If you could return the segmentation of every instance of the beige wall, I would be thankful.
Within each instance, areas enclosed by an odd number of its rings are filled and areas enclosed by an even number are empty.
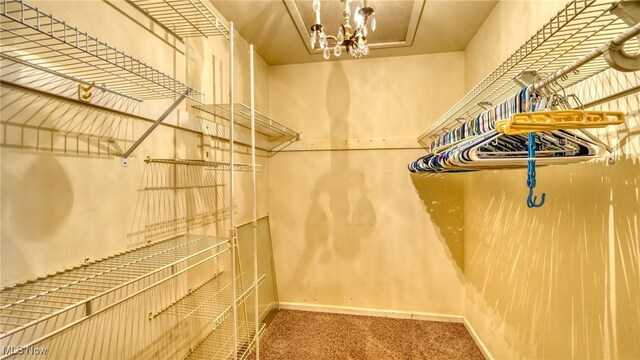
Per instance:
[[[210,160],[227,161],[229,153],[226,141],[203,139],[199,134],[161,126],[135,151],[127,168],[120,166],[120,157],[105,153],[127,148],[147,129],[150,123],[83,107],[2,85],[2,142],[1,285],[5,286],[80,264],[87,258],[94,260],[161,238],[184,232],[227,235],[228,217],[223,210],[229,207],[228,190],[228,173],[178,168],[174,172],[171,165],[147,165],[143,161],[146,156],[161,158],[200,158],[206,150]],[[65,21],[205,93],[207,102],[228,102],[229,82],[229,43],[224,38],[190,39],[184,43],[168,34],[124,1],[33,1],[29,3]],[[129,101],[114,101],[113,96],[95,91],[94,103],[105,103],[154,119],[172,103],[171,99],[146,101],[141,104]],[[249,103],[249,78],[248,45],[240,36],[236,36],[236,73],[235,92],[237,102]],[[249,173],[241,173],[236,180],[236,223],[250,221],[251,178]],[[256,100],[258,109],[268,113],[268,65],[256,55]],[[258,176],[258,215],[268,214],[268,166],[266,154],[261,152],[257,163],[264,165]],[[192,101],[186,101],[167,119],[168,123],[199,129],[200,121],[192,115]],[[74,83],[62,82],[54,91],[70,97],[76,96]],[[181,185],[191,189],[182,190],[150,191],[144,189],[155,186]],[[236,162],[251,162],[245,147],[240,147]],[[32,86],[45,84],[48,78],[29,79]],[[214,188],[198,189],[199,185],[218,185]],[[213,217],[206,216],[207,212],[221,213]],[[115,144],[109,144],[107,138],[115,138]]]
[[[0,227],[0,285],[4,287],[105,257],[157,240],[183,233],[229,236],[229,173],[163,164],[145,164],[144,157],[229,160],[229,149],[227,141],[205,137],[200,134],[166,126],[159,126],[130,157],[128,167],[121,167],[118,152],[129,147],[149,126],[150,122],[78,105],[4,84],[0,89],[2,127],[0,155],[1,202]],[[207,102],[227,103],[229,90],[229,43],[223,37],[189,39],[184,43],[174,38],[124,1],[29,1],[34,5],[156,68],[205,93]],[[175,317],[150,321],[147,314],[167,305],[212,275],[214,262],[209,262],[89,320],[39,345],[48,346],[53,357],[116,358],[182,358],[209,322],[177,322]],[[94,90],[93,103],[113,107],[153,119],[163,113],[173,100],[151,100],[138,103]],[[11,76],[3,67],[3,78],[73,98],[77,96],[77,84],[22,69]],[[248,43],[236,35],[234,101],[249,103],[249,76]],[[245,223],[252,218],[250,173],[238,173],[236,179],[235,224]],[[258,110],[269,113],[268,66],[256,55],[256,102]],[[258,217],[268,214],[269,168],[267,154],[261,151],[257,160],[263,169],[258,175]],[[200,129],[200,120],[193,116],[192,101],[186,101],[164,122],[184,128]],[[236,162],[250,163],[248,148],[239,145]],[[98,336],[104,328],[105,321],[109,321],[109,335]],[[77,349],[68,347],[69,338],[76,338]],[[221,257],[228,270],[228,254]],[[94,346],[93,338],[105,342]],[[249,263],[242,267],[250,272]]]
[[[449,247],[443,238],[442,231],[429,220],[432,215],[423,203],[433,194],[419,193],[413,183],[423,181],[411,177],[405,166],[423,152],[417,145],[416,136],[462,94],[463,74],[463,53],[446,54],[270,67],[271,114],[277,119],[302,132],[302,141],[270,159],[270,204],[275,262],[280,301],[318,305],[451,314],[461,314],[463,287],[461,267],[462,253],[461,242]],[[444,185],[437,192],[461,198],[459,194]],[[461,216],[450,221],[460,225]]]
[[[430,176],[410,175],[405,165],[424,153],[415,137],[509,55],[558,10],[563,2],[505,1],[499,4],[464,53],[456,53],[269,67],[258,56],[256,74],[258,108],[302,134],[302,140],[268,159],[263,155],[257,160],[264,166],[258,178],[259,216],[270,213],[279,301],[315,305],[464,315],[496,358],[630,358],[639,357],[640,311],[640,256],[639,144],[637,116],[629,118],[629,127],[599,134],[620,148],[617,164],[608,167],[603,161],[538,169],[538,190],[547,192],[547,203],[541,209],[526,209],[526,171],[516,170]],[[1,285],[7,285],[131,248],[148,240],[182,231],[186,225],[175,222],[166,227],[152,226],[176,217],[176,210],[165,204],[175,201],[185,203],[191,217],[227,205],[227,173],[195,174],[221,185],[212,201],[196,191],[153,194],[143,189],[170,181],[166,167],[144,165],[143,157],[196,158],[203,154],[199,135],[161,126],[136,152],[127,169],[119,166],[119,158],[98,152],[115,145],[98,144],[82,136],[52,136],[48,128],[80,129],[93,134],[90,125],[104,122],[114,125],[98,134],[115,137],[117,146],[126,147],[150,124],[94,112],[4,86],[1,93],[3,127],[1,156]],[[122,1],[36,2],[40,7],[207,93],[207,103],[228,101],[228,45],[223,38],[192,39],[183,44],[170,37]],[[248,74],[247,43],[237,37],[235,100],[248,103]],[[250,180],[246,173],[237,176],[237,223],[250,220]],[[171,99],[123,105],[151,118],[163,113]],[[224,213],[202,228],[193,220],[188,231],[226,234],[227,222]],[[194,127],[200,126],[186,103],[167,122]],[[209,159],[226,160],[229,155],[224,141],[213,141]],[[20,133],[20,124],[43,124],[39,130]],[[74,86],[64,85],[63,92],[73,97]],[[238,155],[238,161],[249,162],[248,155]],[[193,179],[193,173],[183,172],[179,176]],[[123,31],[113,32],[113,24]]]
[[[546,192],[547,201],[541,209],[528,209],[525,202],[527,194],[526,170],[488,171],[465,175],[464,218],[465,235],[464,258],[466,290],[464,315],[497,359],[560,359],[611,358],[630,359],[640,357],[640,274],[640,200],[638,196],[640,169],[638,158],[640,141],[636,135],[639,124],[637,114],[638,94],[611,103],[609,108],[627,111],[627,126],[599,132],[600,137],[618,148],[616,165],[608,165],[602,160],[581,164],[540,168],[537,172],[537,192]],[[560,9],[564,2],[536,2],[504,1],[499,3],[465,52],[466,85],[467,91],[498,65]]]

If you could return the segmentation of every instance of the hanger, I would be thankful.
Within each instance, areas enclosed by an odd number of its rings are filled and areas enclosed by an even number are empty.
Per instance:
[[[543,90],[533,91],[533,86],[526,86],[514,95],[492,108],[484,111],[474,118],[464,122],[458,127],[431,142],[433,152],[408,165],[411,172],[452,172],[473,171],[485,169],[528,168],[528,185],[535,182],[535,166],[570,163],[584,161],[603,156],[607,150],[605,145],[601,142],[571,131],[575,125],[599,127],[604,121],[608,124],[618,124],[622,114],[614,112],[575,112],[571,106],[582,108],[579,99],[573,95],[567,95],[562,87],[560,92],[550,86]],[[515,122],[515,128],[510,128],[510,120],[524,113],[532,119],[547,116],[549,112],[559,120],[564,115],[563,121],[555,121],[556,125],[548,126],[549,120]],[[527,204],[540,204],[531,189]],[[531,141],[529,133],[536,131]],[[569,100],[575,101],[576,105],[571,105]]]

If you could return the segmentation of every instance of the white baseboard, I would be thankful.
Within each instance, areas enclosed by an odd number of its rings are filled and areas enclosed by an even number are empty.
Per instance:
[[[429,321],[434,321],[458,323],[462,323],[466,328],[484,356],[488,360],[494,360],[488,349],[468,320],[461,315],[440,314],[436,313],[414,312],[395,310],[386,310],[327,305],[287,302],[280,302],[280,309],[320,312],[356,315],[383,317],[401,319],[409,319]]]
[[[264,309],[260,311],[260,321],[263,321],[270,312],[279,308],[279,303],[277,302],[270,302]]]
[[[280,302],[280,309],[321,312],[356,315],[383,317],[401,319],[408,319],[434,321],[463,323],[463,317],[459,315],[440,314],[436,313],[414,312],[395,310],[385,310],[365,308],[313,304],[286,302]]]
[[[493,356],[491,354],[488,349],[475,330],[465,317],[463,317],[463,322],[468,331],[478,347],[484,356],[487,360],[494,360]]]

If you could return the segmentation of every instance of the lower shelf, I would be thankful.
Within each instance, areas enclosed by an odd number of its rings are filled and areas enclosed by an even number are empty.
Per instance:
[[[184,267],[187,262],[196,257],[227,245],[230,239],[206,236],[183,235],[150,244],[112,256],[84,264],[36,279],[5,288],[0,291],[0,338],[5,346],[21,346],[26,339],[35,339],[97,311],[145,286],[145,281],[152,282],[169,276],[173,270]]]
[[[232,319],[226,318],[223,323],[207,335],[203,340],[190,350],[189,354],[184,358],[192,360],[205,359],[209,360],[214,359],[226,360],[232,358],[234,354],[233,333],[233,328]],[[255,334],[256,330],[255,323],[247,322],[239,322],[237,326],[237,341],[238,345],[236,354],[238,359],[242,360],[247,358],[253,349],[256,338]],[[266,327],[264,323],[258,323],[258,336],[262,336]]]
[[[231,274],[225,272],[219,273],[197,288],[190,291],[185,295],[166,307],[150,315],[151,320],[163,314],[177,316],[184,319],[195,318],[205,319],[213,322],[216,327],[228,317],[232,310],[233,298],[232,287],[233,287]],[[236,290],[235,295],[236,303],[236,307],[240,306],[254,291],[253,278],[246,274],[236,275]],[[262,274],[258,279],[258,287],[264,282],[265,274]]]

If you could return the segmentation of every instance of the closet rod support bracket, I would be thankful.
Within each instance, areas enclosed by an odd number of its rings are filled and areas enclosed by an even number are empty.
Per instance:
[[[539,75],[536,71],[524,71],[519,74],[515,77],[514,76],[513,80],[517,85],[522,87],[523,88],[531,84],[532,84],[538,79]]]
[[[128,158],[143,141],[168,117],[187,96],[191,90],[188,90],[183,94],[162,114],[145,132],[122,156],[121,161],[121,165],[125,168],[128,164]]]
[[[479,102],[478,105],[479,106],[485,110],[488,110],[492,108],[493,106],[493,104],[491,102],[487,101],[481,101],[483,102]]]

